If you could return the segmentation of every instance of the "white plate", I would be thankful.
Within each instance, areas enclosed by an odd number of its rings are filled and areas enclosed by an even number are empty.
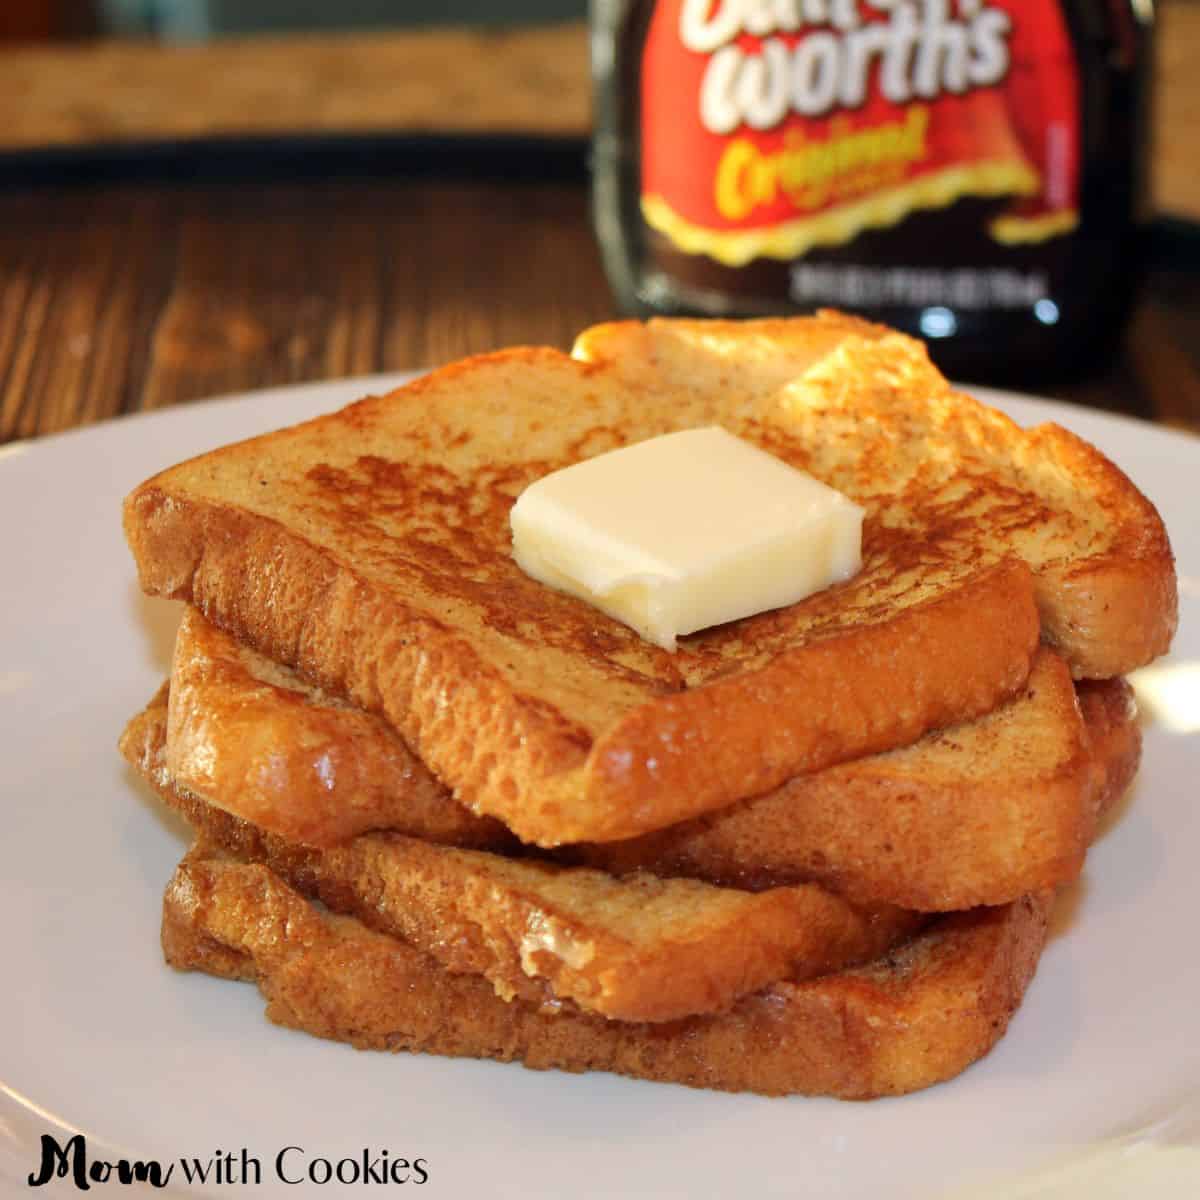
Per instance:
[[[0,1080],[9,1091],[0,1120],[0,1195],[30,1195],[25,1178],[38,1167],[40,1135],[61,1125],[87,1133],[92,1156],[127,1153],[169,1161],[246,1150],[262,1162],[261,1196],[292,1196],[304,1190],[276,1179],[273,1159],[288,1145],[287,1173],[314,1159],[373,1154],[427,1161],[429,1194],[445,1196],[710,1196],[931,1197],[1097,1144],[1152,1123],[1178,1142],[1196,1138],[1187,1107],[1200,1092],[1200,971],[1195,920],[1200,909],[1200,679],[1185,666],[1200,662],[1199,440],[1065,406],[1012,397],[997,398],[1023,423],[1057,419],[1108,451],[1159,506],[1173,538],[1182,582],[1182,623],[1167,673],[1149,677],[1168,724],[1151,725],[1134,801],[1095,848],[1023,1007],[995,1053],[954,1081],[908,1098],[863,1104],[721,1095],[596,1075],[577,1077],[480,1062],[362,1053],[269,1026],[256,989],[167,970],[158,950],[159,895],[185,843],[136,784],[113,749],[123,722],[144,703],[164,674],[176,616],[173,605],[141,599],[120,530],[119,500],[145,476],[188,455],[323,411],[395,380],[372,379],[277,390],[129,419],[0,452],[0,793],[6,806],[0,842],[0,904],[5,926],[0,967]],[[181,1193],[242,1195],[245,1187],[213,1185]],[[1194,1156],[1183,1171],[1194,1188],[1200,1177]],[[335,1183],[324,1194],[360,1194]]]

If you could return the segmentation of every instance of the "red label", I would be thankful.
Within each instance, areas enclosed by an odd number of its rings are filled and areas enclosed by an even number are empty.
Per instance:
[[[735,266],[759,257],[793,260],[818,247],[844,244],[864,230],[896,226],[914,211],[945,207],[964,197],[997,197],[1001,212],[989,219],[988,232],[999,243],[1033,242],[1071,230],[1077,222],[1079,135],[1077,66],[1062,12],[1051,0],[667,0],[658,0],[643,49],[641,106],[642,208],[646,222],[682,250]]]

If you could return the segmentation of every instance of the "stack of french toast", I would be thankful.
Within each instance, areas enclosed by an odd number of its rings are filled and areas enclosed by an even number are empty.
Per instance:
[[[124,523],[145,592],[186,602],[170,679],[124,732],[123,755],[196,833],[165,894],[161,943],[170,965],[258,983],[272,1021],[363,1047],[519,1060],[532,1067],[606,1071],[709,1088],[863,1098],[912,1091],[958,1074],[1000,1039],[1038,964],[1055,890],[1077,878],[1100,817],[1126,791],[1141,752],[1131,693],[1121,676],[1167,650],[1176,620],[1175,566],[1155,508],[1095,449],[1055,425],[1026,430],[950,387],[911,338],[828,312],[805,320],[616,322],[584,332],[571,355],[526,347],[466,360],[325,417],[208,454],[156,475],[127,498]],[[671,431],[716,425],[818,478],[865,508],[861,571],[807,599],[681,638],[673,654],[581,600],[531,579],[513,560],[509,513],[522,489],[558,468]]]

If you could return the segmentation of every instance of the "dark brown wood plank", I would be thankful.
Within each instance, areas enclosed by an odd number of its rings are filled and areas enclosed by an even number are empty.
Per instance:
[[[142,387],[135,367],[148,342],[148,324],[157,317],[171,263],[170,226],[163,203],[146,194],[83,190],[73,193],[34,192],[0,199],[0,430],[6,438],[53,432],[139,407]]]
[[[179,260],[171,294],[152,344],[144,404],[150,408],[220,392],[312,378],[326,378],[431,364],[530,339],[567,346],[580,325],[612,315],[608,292],[586,221],[585,195],[576,187],[341,184],[316,187],[255,189],[252,193],[209,191],[187,199],[181,220]]]

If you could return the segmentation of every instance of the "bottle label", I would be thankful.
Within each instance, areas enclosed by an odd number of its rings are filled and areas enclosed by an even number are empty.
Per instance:
[[[842,246],[867,231],[898,226],[914,213],[947,208],[966,198],[988,199],[980,217],[988,244],[1012,246],[1039,242],[1071,231],[1077,224],[1080,154],[1078,69],[1065,19],[1057,0],[658,0],[644,43],[641,77],[641,206],[645,222],[678,250],[736,268],[756,259],[797,260],[822,247]]]

